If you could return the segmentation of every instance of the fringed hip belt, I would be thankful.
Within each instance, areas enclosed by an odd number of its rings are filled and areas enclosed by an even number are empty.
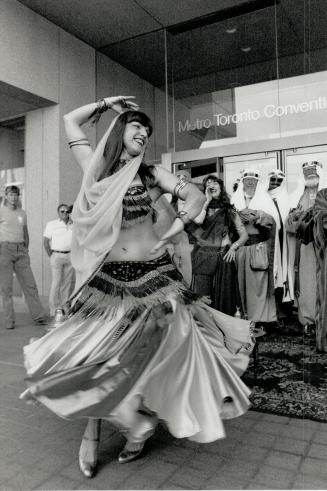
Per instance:
[[[108,312],[111,308],[125,303],[127,307],[138,306],[149,306],[164,302],[172,295],[179,296],[181,300],[187,303],[199,297],[192,293],[184,284],[182,276],[173,264],[167,251],[160,257],[145,261],[122,261],[104,262],[94,276],[85,284],[70,311],[70,315],[79,312],[84,315],[90,315]]]

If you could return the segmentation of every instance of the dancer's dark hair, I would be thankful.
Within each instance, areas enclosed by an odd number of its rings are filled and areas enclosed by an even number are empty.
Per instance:
[[[106,164],[99,177],[98,180],[100,180],[111,175],[117,171],[121,155],[124,148],[123,135],[127,124],[135,121],[138,122],[147,128],[149,138],[151,136],[153,129],[152,121],[150,119],[144,112],[131,110],[123,112],[119,115],[111,132],[107,140],[103,153]]]

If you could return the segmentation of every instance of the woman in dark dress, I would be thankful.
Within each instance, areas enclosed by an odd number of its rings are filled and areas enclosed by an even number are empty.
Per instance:
[[[196,243],[192,252],[192,281],[191,288],[196,292],[210,298],[212,307],[229,315],[234,315],[238,311],[242,314],[235,259],[237,249],[246,242],[248,235],[235,208],[231,203],[225,189],[223,181],[214,175],[209,175],[204,179],[203,184],[206,199],[201,212],[194,222],[201,226],[193,233]]]

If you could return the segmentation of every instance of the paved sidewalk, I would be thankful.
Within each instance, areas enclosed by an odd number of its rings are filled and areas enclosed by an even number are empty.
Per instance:
[[[24,376],[22,347],[30,338],[42,334],[42,328],[32,326],[29,316],[21,311],[17,316],[17,329],[10,331],[5,329],[0,321],[0,490],[40,490],[86,489],[98,490],[127,489],[327,489],[327,424],[289,418],[249,411],[245,416],[226,422],[227,439],[201,445],[184,440],[174,439],[161,425],[148,443],[144,458],[129,464],[122,465],[117,463],[116,458],[124,442],[123,437],[108,424],[104,422],[100,449],[99,468],[96,477],[90,480],[83,477],[78,468],[77,457],[80,440],[85,422],[70,422],[60,419],[41,406],[28,406],[18,398],[24,387]]]

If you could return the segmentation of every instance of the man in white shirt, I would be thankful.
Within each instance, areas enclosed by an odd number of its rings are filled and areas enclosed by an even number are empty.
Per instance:
[[[44,235],[44,247],[50,259],[52,278],[52,282],[49,297],[50,316],[54,316],[56,309],[63,306],[69,297],[74,279],[74,270],[71,263],[71,257],[72,225],[69,213],[69,205],[62,204],[57,207],[58,219],[48,222],[45,228]]]
[[[38,325],[46,325],[46,320],[44,311],[39,298],[37,287],[30,264],[30,260],[28,251],[29,239],[26,214],[19,204],[19,198],[20,192],[17,186],[12,185],[6,187],[4,206],[0,206],[0,288],[3,302],[5,325],[6,329],[13,329],[15,326],[15,322],[13,300],[13,274],[14,272],[23,291],[25,299],[34,322]]]

